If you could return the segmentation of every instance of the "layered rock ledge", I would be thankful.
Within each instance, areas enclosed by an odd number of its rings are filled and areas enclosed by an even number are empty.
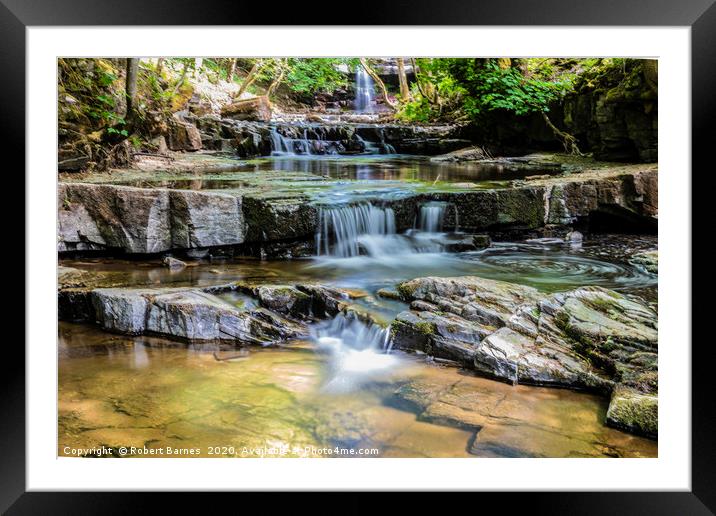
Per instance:
[[[193,287],[159,288],[138,286],[133,288],[119,287],[96,287],[97,280],[91,274],[75,269],[63,267],[58,271],[59,287],[58,294],[59,316],[61,320],[94,322],[107,331],[135,335],[159,335],[190,342],[224,341],[242,345],[266,345],[308,335],[307,323],[341,313],[354,317],[363,317],[350,304],[351,296],[349,292],[317,285],[270,285],[252,286],[241,283],[235,283],[201,288]],[[232,293],[243,295],[251,299],[250,304],[234,297]]]
[[[410,310],[400,313],[392,324],[393,345],[397,348],[420,351],[433,356],[455,361],[481,374],[508,382],[596,391],[612,396],[606,424],[647,436],[657,436],[658,355],[657,314],[645,303],[599,287],[584,287],[561,293],[545,295],[530,287],[473,277],[443,278],[427,277],[400,283],[397,289],[403,299],[411,303]]]
[[[220,191],[201,191],[160,188],[143,188],[105,184],[65,182],[58,187],[58,252],[112,250],[136,254],[159,253],[175,250],[241,245],[247,254],[258,254],[269,249],[288,249],[287,254],[310,254],[321,208],[326,201],[296,189],[281,190],[279,183]],[[448,190],[434,189],[430,191],[408,190],[397,199],[365,199],[395,209],[397,230],[411,228],[422,204],[432,201],[444,201],[453,207],[445,211],[445,227],[459,226],[462,231],[534,230],[550,226],[566,226],[600,213],[655,229],[658,214],[657,171],[655,166],[627,166],[619,168],[587,171],[551,177],[541,177],[515,182],[509,187],[489,189],[452,187]],[[314,176],[302,179],[329,188],[332,181]]]

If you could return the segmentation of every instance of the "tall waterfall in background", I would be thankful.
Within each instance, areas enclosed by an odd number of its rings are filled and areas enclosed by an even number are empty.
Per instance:
[[[359,112],[372,112],[374,94],[374,84],[372,79],[370,76],[362,66],[358,66],[356,71],[355,84],[355,110]]]

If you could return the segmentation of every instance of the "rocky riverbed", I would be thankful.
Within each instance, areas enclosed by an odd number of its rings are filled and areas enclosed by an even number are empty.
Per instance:
[[[178,157],[171,168],[150,157],[135,169],[103,174],[62,174],[58,192],[59,312],[61,325],[61,442],[103,443],[118,447],[127,442],[173,442],[174,435],[203,440],[220,429],[210,422],[216,412],[241,442],[374,445],[383,456],[655,456],[658,431],[657,244],[657,168],[653,165],[612,165],[551,155],[459,162],[412,156],[303,157],[291,156],[243,160],[210,153]],[[140,400],[119,387],[124,377],[145,370],[156,377],[157,404],[163,396],[187,396],[191,378],[174,384],[171,377],[199,374],[225,406],[187,397],[188,411],[206,412],[209,435],[169,407],[146,427]],[[296,400],[290,418],[277,415],[285,404],[262,404],[259,385],[276,384],[270,398]],[[125,400],[121,420],[101,429],[95,419],[110,409],[106,399]],[[639,235],[599,234],[604,229],[631,230]],[[93,382],[113,377],[104,393]],[[246,434],[237,417],[254,425]]]

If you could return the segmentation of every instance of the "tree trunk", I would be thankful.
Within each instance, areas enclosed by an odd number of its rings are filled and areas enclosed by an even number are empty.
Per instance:
[[[136,103],[137,83],[137,79],[139,63],[139,58],[128,58],[126,61],[126,84],[127,114],[126,119],[130,120],[134,118]]]
[[[227,75],[227,82],[231,83],[233,81],[236,65],[237,59],[235,58],[231,58],[229,67]]]
[[[252,67],[249,73],[241,84],[240,88],[234,97],[238,99],[256,79],[258,72],[262,66],[263,60],[257,60]]]
[[[173,90],[172,91],[172,96],[176,94],[180,89],[186,77],[188,70],[189,64],[189,60],[185,61],[181,76],[180,77]]]
[[[266,97],[270,99],[271,96],[275,90],[279,85],[282,81],[284,77],[286,69],[283,62],[279,62],[278,67],[279,65],[279,74],[273,81],[268,88],[266,93]]]
[[[385,102],[390,108],[395,109],[397,104],[389,98],[388,94],[387,89],[384,83],[377,73],[369,66],[365,58],[359,58],[361,64],[374,81],[378,85],[380,89]]]
[[[203,58],[194,58],[194,66],[192,76],[195,77],[200,70],[203,65]]]
[[[553,124],[545,112],[541,112],[542,116],[546,124],[550,128],[557,139],[560,140],[564,147],[566,153],[579,156],[585,155],[578,149],[577,140],[574,136],[559,129]]]
[[[407,102],[411,100],[411,96],[406,73],[405,68],[404,58],[401,57],[397,58],[398,72],[401,99],[403,102]]]
[[[440,102],[437,90],[434,85],[429,82],[424,80],[422,72],[419,71],[415,58],[411,58],[411,61],[416,79],[416,84],[421,95],[430,103],[434,105],[440,105]]]
[[[155,69],[155,73],[160,76],[163,70],[164,59],[165,58],[161,57],[159,59],[158,57],[157,63]]]

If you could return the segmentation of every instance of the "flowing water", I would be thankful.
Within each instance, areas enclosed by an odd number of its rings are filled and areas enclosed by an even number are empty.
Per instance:
[[[355,110],[360,113],[369,113],[373,111],[374,103],[374,84],[372,79],[370,76],[362,66],[358,66],[356,70],[355,79]]]
[[[59,448],[96,446],[201,447],[201,455],[209,455],[212,445],[231,448],[224,456],[257,456],[243,450],[290,450],[278,455],[323,456],[321,446],[376,450],[375,457],[551,456],[656,456],[656,443],[603,426],[607,402],[604,398],[565,390],[506,385],[425,360],[424,356],[391,351],[387,324],[408,305],[376,296],[378,290],[415,277],[473,275],[530,285],[547,293],[588,285],[599,285],[656,301],[656,277],[627,263],[633,251],[656,247],[656,236],[587,235],[579,246],[556,238],[497,243],[482,251],[451,251],[466,238],[457,224],[446,228],[445,217],[455,207],[445,202],[426,202],[418,208],[412,229],[398,231],[394,209],[381,204],[379,196],[390,196],[427,181],[473,181],[483,185],[517,171],[436,165],[421,158],[389,157],[378,160],[279,157],[250,164],[254,169],[229,174],[231,187],[211,178],[199,188],[233,188],[243,174],[265,174],[266,163],[301,182],[301,174],[325,175],[338,183],[325,192],[315,239],[316,255],[309,259],[273,260],[211,256],[189,260],[187,268],[171,272],[158,260],[135,261],[105,258],[64,260],[60,264],[90,271],[110,286],[209,286],[241,280],[268,284],[311,282],[355,290],[358,305],[378,322],[370,325],[355,317],[342,315],[313,325],[307,338],[271,348],[238,350],[224,345],[186,345],[159,338],[114,336],[87,325],[60,323],[59,394]],[[435,416],[434,411],[456,410],[439,397],[427,409],[401,393],[419,392],[423,398],[439,392],[448,397],[455,392],[479,393],[476,410],[486,417],[476,428],[448,423],[450,415]],[[222,294],[229,303],[249,309],[256,301],[239,293]],[[277,134],[275,146],[288,154],[292,144]],[[357,192],[367,187],[379,200],[366,200]],[[144,182],[140,186],[170,186]],[[173,182],[170,187],[192,187]]]

